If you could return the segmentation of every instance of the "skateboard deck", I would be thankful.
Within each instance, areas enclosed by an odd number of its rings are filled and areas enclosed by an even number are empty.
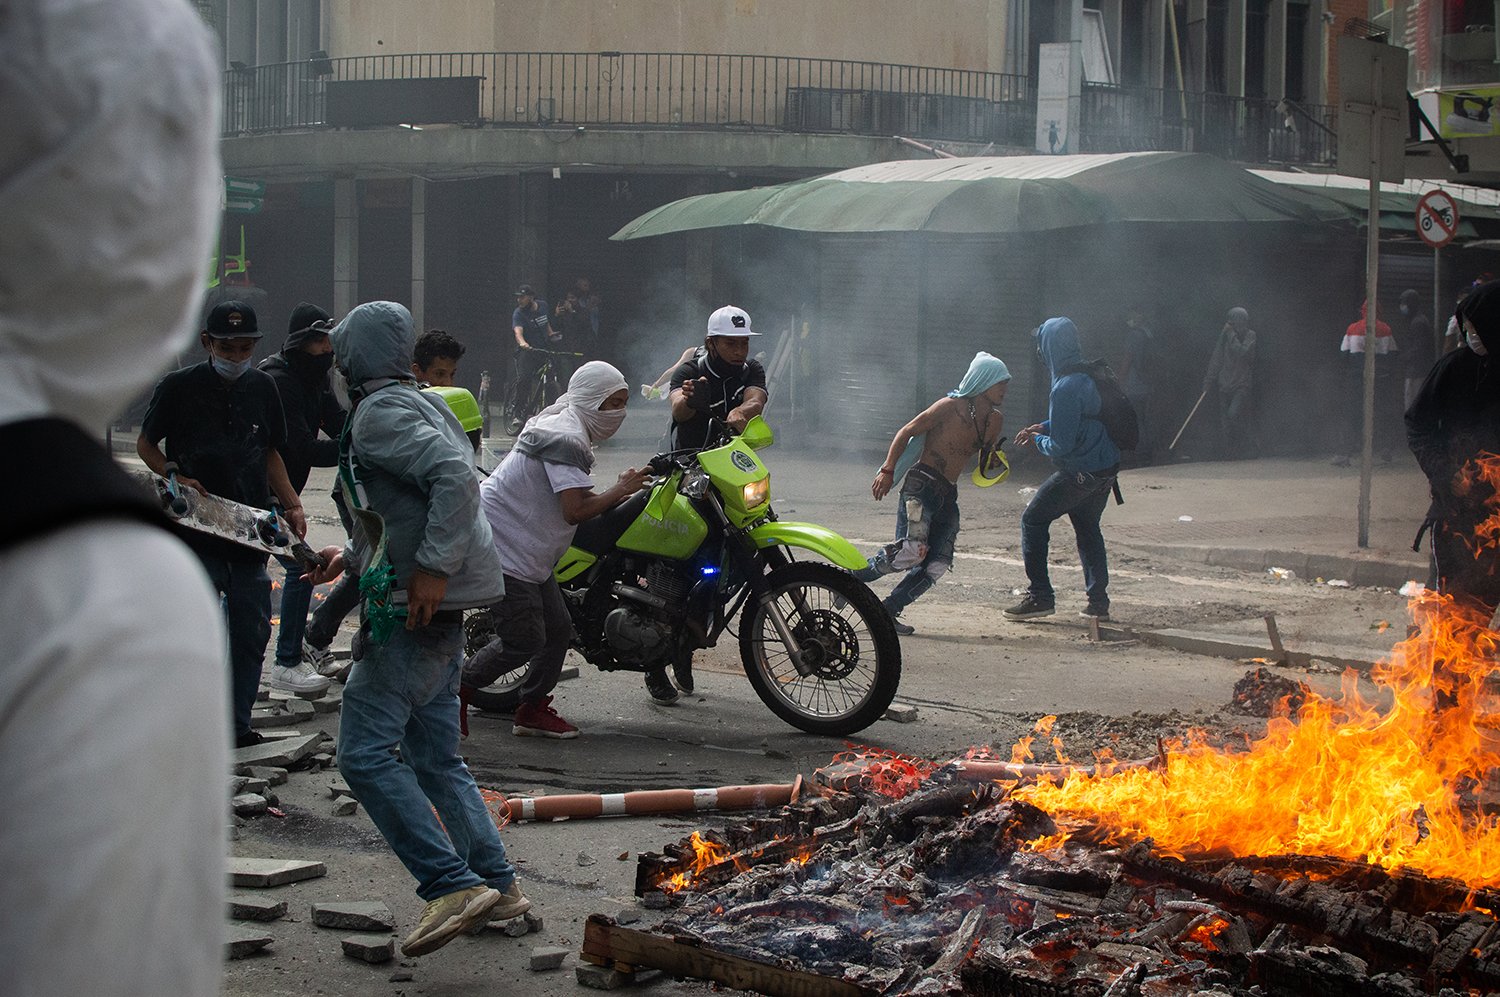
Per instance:
[[[219,496],[202,494],[190,487],[176,486],[166,478],[143,468],[129,472],[144,484],[156,498],[164,514],[183,527],[273,555],[294,560],[306,570],[323,566],[323,558],[296,535],[286,520],[274,512],[242,504]]]

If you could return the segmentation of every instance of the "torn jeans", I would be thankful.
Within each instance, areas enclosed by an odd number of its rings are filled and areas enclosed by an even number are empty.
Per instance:
[[[928,465],[919,463],[912,468],[903,480],[897,510],[896,539],[879,550],[866,567],[855,572],[856,577],[865,582],[899,571],[907,572],[884,602],[894,616],[927,591],[951,567],[960,523],[956,486]]]

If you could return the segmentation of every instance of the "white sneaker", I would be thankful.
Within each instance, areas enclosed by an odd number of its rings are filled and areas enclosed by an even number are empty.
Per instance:
[[[302,646],[301,657],[302,662],[308,664],[320,675],[332,677],[343,667],[343,662],[336,660],[330,648],[317,648],[304,641]]]
[[[311,664],[303,662],[292,668],[272,665],[270,685],[273,689],[300,694],[309,693],[321,693],[331,685],[331,679],[316,672]]]

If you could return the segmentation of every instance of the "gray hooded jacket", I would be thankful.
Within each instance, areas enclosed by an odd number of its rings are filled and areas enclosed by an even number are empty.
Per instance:
[[[502,571],[488,522],[480,512],[478,480],[473,471],[473,449],[457,420],[439,396],[418,390],[409,374],[416,336],[410,311],[398,303],[382,301],[363,304],[352,310],[330,334],[337,363],[349,384],[354,403],[351,432],[355,475],[363,486],[368,507],[384,518],[387,536],[387,553],[402,589],[415,568],[449,581],[441,609],[460,609],[492,604],[503,595]],[[361,568],[368,566],[369,551],[356,544],[355,555]]]

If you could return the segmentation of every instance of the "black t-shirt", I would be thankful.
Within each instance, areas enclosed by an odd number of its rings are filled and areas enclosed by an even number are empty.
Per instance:
[[[693,418],[684,422],[674,422],[672,428],[672,449],[700,448],[707,444],[710,430],[710,417],[723,422],[728,413],[743,403],[746,388],[766,389],[766,374],[760,362],[749,358],[738,373],[720,377],[714,371],[706,355],[682,364],[673,372],[670,382],[670,390],[677,390],[687,381],[707,377],[708,412],[695,410]]]
[[[524,338],[529,345],[535,348],[549,349],[550,345],[547,336],[549,325],[549,310],[547,302],[541,299],[534,299],[532,309],[514,308],[512,321],[513,327],[520,327]]]
[[[165,455],[178,464],[180,475],[198,480],[210,493],[258,508],[269,508],[271,496],[266,473],[267,454],[272,448],[283,449],[286,443],[284,416],[274,380],[263,371],[253,368],[232,382],[217,374],[208,361],[167,374],[156,387],[143,421],[142,434],[155,445],[166,439]],[[218,556],[256,557],[254,551],[227,543],[211,545]],[[195,544],[201,553],[208,548]]]

